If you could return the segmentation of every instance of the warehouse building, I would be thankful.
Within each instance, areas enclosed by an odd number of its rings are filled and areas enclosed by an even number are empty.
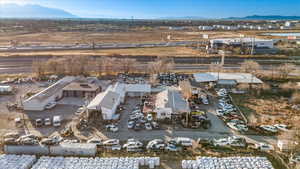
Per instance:
[[[95,84],[90,84],[85,82],[81,82],[80,81],[76,82],[73,82],[69,84],[65,87],[63,89],[63,96],[66,97],[73,97],[90,98],[94,98],[97,94],[101,92],[101,91],[100,87]]]
[[[127,96],[132,97],[140,97],[151,93],[151,85],[149,84],[126,84],[126,92]]]
[[[250,46],[254,45],[255,48],[267,48],[271,49],[274,48],[274,44],[273,40],[265,39],[247,38],[226,38],[222,39],[214,39],[210,40],[211,49],[212,48],[218,48],[222,46],[240,46],[244,45],[246,46]]]
[[[104,120],[113,120],[118,119],[119,115],[116,114],[118,106],[122,103],[124,103],[125,99],[126,96],[133,97],[138,97],[142,96],[151,92],[151,86],[148,84],[126,84],[117,82],[113,85],[111,85],[103,92],[99,94],[91,101],[87,107],[89,110],[96,111],[100,111],[102,112],[102,116]]]
[[[43,111],[48,103],[54,102],[62,98],[63,96],[63,91],[64,87],[65,87],[71,83],[76,80],[76,77],[70,76],[68,76],[58,81],[54,84],[27,99],[23,102],[23,108],[24,110],[33,111]]]
[[[189,105],[188,101],[185,99],[179,89],[173,88],[169,88],[157,94],[155,104],[155,108],[154,112],[158,113],[156,115],[156,117],[159,119],[166,119],[164,118],[172,119],[170,118],[174,115],[179,115],[183,113],[189,112],[191,111]]]
[[[197,73],[193,74],[194,80],[194,82],[201,84],[205,84],[214,83],[218,85],[220,86],[218,87],[231,88],[237,86],[235,85],[244,84],[262,84],[263,82],[254,75],[253,75],[249,73],[224,73],[212,72],[209,72],[205,73]]]

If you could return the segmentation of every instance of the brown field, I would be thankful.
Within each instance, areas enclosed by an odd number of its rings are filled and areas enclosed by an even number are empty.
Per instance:
[[[211,38],[234,37],[238,37],[240,33],[236,32],[230,32],[212,31],[208,32],[194,31],[196,32],[188,31],[168,31],[157,30],[153,31],[141,31],[119,32],[46,32],[38,33],[22,32],[4,33],[0,33],[0,46],[9,46],[12,39],[18,41],[19,45],[38,45],[77,44],[75,43],[85,44],[94,42],[97,43],[143,43],[164,42],[167,38],[168,35],[171,35],[173,41],[194,41],[201,40],[203,34],[209,34]]]
[[[18,56],[49,56],[53,55],[57,56],[76,55],[85,55],[89,56],[94,55],[100,55],[107,56],[119,54],[122,55],[128,55],[149,56],[200,56],[201,52],[194,49],[185,47],[155,47],[153,48],[142,48],[120,49],[109,49],[87,50],[79,50],[57,51],[47,51],[25,52],[6,52],[0,53],[0,57]]]

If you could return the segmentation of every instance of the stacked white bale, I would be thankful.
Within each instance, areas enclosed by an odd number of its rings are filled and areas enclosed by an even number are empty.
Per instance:
[[[185,169],[193,168],[194,169],[202,168],[209,169],[252,169],[256,168],[263,169],[274,169],[270,161],[265,157],[228,157],[224,158],[208,157],[197,157],[197,159],[195,160],[183,160],[182,163],[182,168]]]
[[[140,163],[140,159],[142,158],[132,158],[128,157],[122,158],[98,158],[100,157],[92,158],[87,158],[65,157],[67,158],[61,157],[47,157],[45,156],[40,158],[36,164],[31,168],[34,169],[72,169],[124,169],[138,169],[143,166],[143,167],[147,167],[147,165],[141,165]],[[158,159],[154,157],[143,157],[144,160],[145,158],[149,160],[148,167],[151,168],[155,168]]]
[[[35,156],[25,155],[7,155],[3,154],[5,155],[0,155],[0,168],[3,169],[30,169],[35,161],[36,161],[36,157]]]

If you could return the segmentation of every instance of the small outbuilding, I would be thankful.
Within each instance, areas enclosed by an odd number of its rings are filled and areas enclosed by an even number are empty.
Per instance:
[[[94,84],[87,83],[81,82],[73,82],[63,88],[63,96],[66,97],[90,97],[94,98],[97,94],[101,92],[101,88],[98,86]]]

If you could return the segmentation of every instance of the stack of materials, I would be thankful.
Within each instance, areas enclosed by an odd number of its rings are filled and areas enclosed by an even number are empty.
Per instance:
[[[270,161],[265,157],[228,157],[224,158],[210,157],[199,157],[195,160],[183,160],[182,163],[182,168],[185,169],[274,169]]]
[[[36,161],[36,157],[35,156],[25,155],[0,155],[0,169],[30,169],[35,161]]]
[[[38,161],[32,168],[33,169],[138,169],[141,167],[146,168],[144,167],[148,167],[151,169],[155,168],[155,167],[160,165],[160,161],[158,157],[145,157],[131,158],[127,157],[123,158],[89,158],[67,157],[52,157],[42,156]]]

